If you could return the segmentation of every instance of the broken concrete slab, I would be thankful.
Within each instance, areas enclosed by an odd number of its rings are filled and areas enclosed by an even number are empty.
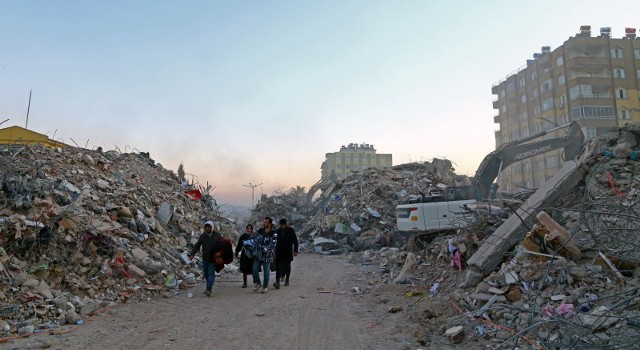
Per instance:
[[[148,254],[143,250],[139,248],[133,248],[131,251],[132,254],[136,260],[141,261],[148,257]]]
[[[576,161],[567,161],[555,175],[541,186],[520,208],[516,209],[517,215],[512,214],[479,248],[476,252],[468,261],[469,266],[483,274],[487,274],[497,268],[507,252],[523,239],[527,226],[532,227],[535,219],[535,215],[540,207],[545,207],[550,205],[575,187],[579,182],[583,180],[587,170],[584,165]],[[467,287],[472,285],[466,282]]]
[[[170,204],[165,202],[164,204],[163,202],[157,212],[156,216],[159,221],[165,225],[167,225],[171,219],[172,213],[171,205]]]

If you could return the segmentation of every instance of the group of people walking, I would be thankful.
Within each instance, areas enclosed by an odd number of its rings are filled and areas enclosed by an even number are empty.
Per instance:
[[[281,282],[288,287],[291,273],[291,263],[298,252],[298,241],[294,229],[288,225],[286,219],[281,219],[277,230],[273,225],[273,219],[267,216],[263,220],[263,227],[254,232],[251,224],[247,225],[244,233],[240,236],[235,249],[235,256],[240,258],[240,270],[243,275],[243,283],[242,288],[247,288],[247,275],[252,275],[254,286],[254,291],[261,291],[264,295],[268,290],[270,275],[272,271],[276,272],[276,280],[273,284],[274,288],[279,289]],[[189,256],[191,260],[202,248],[203,272],[206,283],[205,295],[210,296],[215,280],[215,273],[220,271],[223,266],[223,260],[221,256],[225,255],[226,251],[231,254],[230,243],[226,245],[221,243],[225,238],[215,231],[213,222],[207,221],[204,226],[204,232],[200,235]],[[263,271],[263,277],[261,282],[259,271]]]
[[[243,283],[242,288],[247,288],[247,278],[250,273],[253,279],[254,291],[260,291],[267,294],[271,270],[276,272],[275,281],[272,286],[279,290],[281,281],[288,287],[291,271],[291,263],[298,252],[298,241],[294,229],[287,224],[287,220],[283,218],[279,222],[279,227],[275,230],[272,218],[266,216],[263,220],[263,227],[254,232],[251,224],[247,225],[244,233],[239,239],[235,251],[236,256],[240,256],[240,270],[243,274]],[[260,277],[260,269],[263,273],[262,283]]]

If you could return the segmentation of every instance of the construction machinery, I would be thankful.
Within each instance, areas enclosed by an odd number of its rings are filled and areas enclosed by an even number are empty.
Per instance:
[[[410,202],[398,205],[396,209],[397,227],[400,232],[413,232],[420,231],[425,232],[443,230],[461,227],[465,221],[460,219],[465,211],[463,207],[489,197],[493,183],[503,169],[514,163],[557,149],[564,148],[564,160],[574,159],[580,151],[584,142],[584,136],[580,127],[575,121],[525,138],[500,145],[497,149],[486,156],[477,170],[471,182],[471,187],[462,198],[454,188],[448,188],[444,195],[424,195]],[[560,129],[564,129],[567,135],[545,140],[529,142]]]

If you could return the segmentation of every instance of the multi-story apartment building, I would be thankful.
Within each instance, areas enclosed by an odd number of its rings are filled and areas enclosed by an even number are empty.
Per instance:
[[[514,141],[575,121],[579,124],[587,139],[606,133],[613,127],[640,121],[640,39],[636,39],[636,28],[626,28],[624,38],[611,38],[611,28],[600,28],[600,36],[592,36],[590,26],[582,26],[579,33],[565,41],[561,46],[553,50],[546,46],[522,67],[492,87],[492,93],[498,97],[493,102],[493,108],[499,110],[493,121],[500,124],[495,133],[496,147]],[[554,175],[564,162],[562,150],[555,150],[516,163],[503,170],[498,181],[500,191],[511,192],[539,187],[544,181]],[[563,131],[559,130],[544,136],[550,138],[561,136]]]
[[[376,150],[373,145],[364,143],[360,144],[352,143],[347,146],[342,146],[339,152],[330,153],[326,153],[324,161],[321,168],[323,179],[329,178],[335,175],[339,179],[345,178],[353,171],[357,171],[369,168],[388,169],[392,166],[392,154],[376,154]]]

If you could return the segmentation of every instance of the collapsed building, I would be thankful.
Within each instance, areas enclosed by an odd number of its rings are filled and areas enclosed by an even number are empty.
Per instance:
[[[327,254],[338,254],[369,249],[377,245],[390,245],[401,246],[407,238],[396,233],[396,204],[424,194],[437,193],[450,186],[469,186],[469,178],[463,175],[457,175],[451,161],[443,159],[434,159],[430,162],[404,164],[388,169],[370,168],[353,172],[344,179],[332,178],[319,182],[322,193],[315,200],[308,197],[316,191],[311,190],[305,194],[303,189],[292,189],[287,193],[271,196],[263,196],[256,206],[254,220],[259,220],[261,214],[293,219],[294,225],[301,239],[309,250]]]
[[[379,267],[379,271],[371,274],[370,290],[386,284],[405,284],[406,304],[404,311],[414,323],[414,339],[421,345],[463,344],[485,348],[556,349],[636,348],[640,337],[640,251],[637,244],[640,231],[640,166],[639,157],[640,125],[629,125],[587,142],[578,160],[567,162],[559,172],[522,203],[509,202],[505,207],[513,213],[508,218],[489,226],[473,224],[464,229],[438,237],[411,251],[400,249],[372,249],[351,254],[351,262]]]
[[[406,199],[427,192],[437,192],[446,186],[467,186],[470,179],[455,174],[452,162],[445,160],[397,166],[392,169],[368,169],[329,183],[309,207],[305,191],[299,187],[273,196],[263,196],[253,212],[255,223],[265,215],[292,220],[307,250],[324,254],[347,253],[352,263],[372,266],[363,295],[385,285],[400,285],[405,292],[406,305],[392,312],[406,312],[416,341],[421,345],[456,344],[477,344],[485,347],[535,349],[634,347],[640,336],[640,261],[637,238],[639,228],[640,176],[639,150],[640,126],[630,125],[589,141],[578,159],[570,162],[524,202],[504,201],[503,207],[513,213],[506,219],[479,217],[463,229],[411,246],[395,229],[395,206]],[[75,323],[105,304],[144,299],[196,281],[200,270],[187,266],[181,256],[206,218],[214,218],[224,234],[236,240],[234,224],[219,213],[206,193],[200,197],[181,185],[176,176],[156,163],[146,154],[103,153],[74,148],[58,149],[30,146],[4,149],[0,152],[2,190],[0,194],[0,277],[0,314],[5,332],[27,333],[67,323]]]
[[[144,300],[157,295],[167,294],[195,283],[201,272],[187,261],[185,253],[197,238],[206,220],[214,220],[222,234],[235,240],[238,235],[234,223],[219,211],[212,196],[202,186],[181,184],[177,176],[151,159],[148,153],[129,153],[93,151],[74,147],[48,148],[40,145],[14,146],[1,146],[0,155],[0,326],[5,334],[16,333],[23,335],[54,328],[60,325],[81,323],[82,319],[95,313],[98,308],[112,303]]]
[[[426,192],[436,192],[444,187],[468,185],[469,179],[455,174],[449,161],[436,159],[432,163],[400,165],[390,170],[370,169],[354,173],[342,180],[333,179],[321,183],[322,194],[304,212],[310,214],[304,225],[297,230],[309,251],[325,254],[348,254],[351,263],[374,267],[362,278],[368,281],[363,288],[354,287],[355,293],[374,296],[391,284],[402,286],[407,304],[389,308],[389,312],[406,312],[415,339],[419,345],[474,344],[482,348],[555,349],[576,348],[633,348],[640,338],[640,259],[637,238],[640,228],[637,206],[640,201],[639,125],[629,125],[587,142],[578,158],[567,162],[557,174],[523,200],[495,199],[488,203],[499,211],[511,213],[508,217],[495,216],[478,209],[465,228],[413,244],[396,231],[395,207],[398,203]],[[279,211],[287,201],[270,200],[280,203]]]

